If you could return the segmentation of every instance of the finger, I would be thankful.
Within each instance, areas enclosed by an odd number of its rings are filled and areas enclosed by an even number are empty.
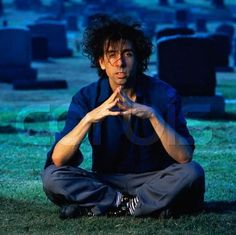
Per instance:
[[[128,110],[120,112],[122,115],[127,115],[132,114],[132,110]]]
[[[116,98],[118,95],[119,94],[120,94],[121,87],[120,86],[116,88],[116,89],[108,99],[108,101],[113,101],[115,97]]]
[[[119,101],[119,100],[117,97],[114,101],[107,105],[107,109],[109,109],[117,105]]]
[[[120,111],[109,111],[108,115],[109,114],[111,116],[117,116],[122,114],[122,112]]]
[[[119,102],[118,101],[117,105],[120,109],[125,110],[129,109],[131,107],[129,107],[123,103]]]

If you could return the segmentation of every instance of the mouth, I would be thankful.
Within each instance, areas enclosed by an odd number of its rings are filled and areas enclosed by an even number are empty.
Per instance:
[[[127,77],[127,73],[123,72],[116,72],[115,74],[118,78],[122,79]]]

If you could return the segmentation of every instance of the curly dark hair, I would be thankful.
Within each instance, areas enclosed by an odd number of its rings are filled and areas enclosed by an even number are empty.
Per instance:
[[[104,47],[106,42],[109,45],[113,45],[121,40],[124,42],[127,40],[131,42],[133,46],[136,55],[137,61],[137,74],[141,74],[147,69],[148,63],[149,58],[152,52],[152,43],[150,39],[144,33],[141,29],[141,25],[139,23],[130,21],[125,18],[120,19],[104,14],[98,14],[90,17],[90,21],[84,32],[82,47],[83,47],[83,52],[90,60],[92,66],[97,68],[98,75],[101,77],[107,76],[106,75],[105,71],[101,69],[99,64],[99,60],[104,54]]]

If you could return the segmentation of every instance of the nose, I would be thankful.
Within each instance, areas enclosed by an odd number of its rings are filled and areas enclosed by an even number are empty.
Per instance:
[[[119,58],[114,62],[114,66],[120,67],[124,67],[125,65],[125,59],[123,55],[119,55]]]

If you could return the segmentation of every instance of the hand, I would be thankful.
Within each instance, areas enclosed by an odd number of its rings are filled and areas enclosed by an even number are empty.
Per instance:
[[[122,91],[120,93],[121,100],[117,105],[123,112],[120,114],[126,115],[131,114],[143,119],[149,118],[147,119],[149,119],[153,117],[154,116],[154,112],[153,108],[150,107],[145,105],[139,104],[133,101]]]
[[[120,95],[121,87],[118,87],[113,93],[106,101],[96,108],[90,112],[86,115],[89,120],[89,122],[94,123],[101,121],[103,119],[108,116],[117,116],[122,114],[122,112],[120,111],[112,111],[111,109],[117,105],[120,100]]]

